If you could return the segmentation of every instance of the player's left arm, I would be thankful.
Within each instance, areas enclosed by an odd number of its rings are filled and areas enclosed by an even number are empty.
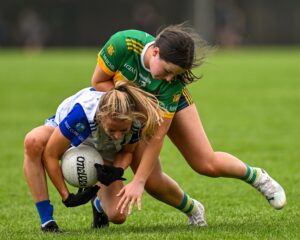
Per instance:
[[[124,170],[128,168],[130,165],[132,161],[133,155],[133,153],[136,147],[137,143],[133,144],[129,144],[125,145],[121,151],[117,153],[114,161],[113,164],[114,167],[120,167],[124,169]]]
[[[108,186],[112,183],[118,180],[122,180],[123,181],[127,179],[123,178],[124,170],[131,164],[133,156],[133,152],[135,148],[136,144],[129,144],[124,146],[123,146],[122,150],[116,154],[115,158],[113,162],[113,166],[109,165],[95,164],[95,167],[97,171],[97,177],[98,181],[107,186]]]

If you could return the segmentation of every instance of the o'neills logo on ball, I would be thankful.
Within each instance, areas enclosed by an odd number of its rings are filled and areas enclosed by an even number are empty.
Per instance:
[[[78,179],[79,185],[83,187],[87,185],[87,174],[85,170],[85,158],[81,156],[80,156],[78,157],[77,158],[77,169]]]

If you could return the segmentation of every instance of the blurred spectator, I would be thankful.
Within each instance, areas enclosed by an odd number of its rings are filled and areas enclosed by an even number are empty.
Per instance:
[[[145,31],[151,34],[155,35],[157,30],[164,22],[161,14],[158,13],[158,9],[156,9],[153,5],[153,4],[145,2],[137,2],[134,7],[133,10],[132,16],[134,28],[136,29]]]
[[[243,40],[243,36],[245,31],[245,16],[242,10],[238,7],[237,2],[239,1],[227,0],[217,0],[216,3],[216,42],[221,46],[228,47],[232,47],[241,44]]]
[[[300,44],[300,29],[299,24],[300,20],[300,0],[272,1],[251,0],[192,0],[188,1],[172,0],[143,0],[137,1],[131,0],[125,1],[121,0],[107,1],[92,0],[88,1],[74,0],[61,0],[57,1],[49,0],[40,1],[2,0],[0,6],[0,46],[11,47],[23,45],[33,48],[40,48],[44,46],[92,46],[98,43],[106,42],[106,37],[116,31],[128,28],[140,29],[155,35],[158,28],[163,25],[178,23],[186,20],[197,27],[205,39],[215,42],[223,46],[235,46],[241,44]],[[202,5],[209,5],[209,9],[196,7]]]
[[[21,41],[25,48],[32,49],[30,50],[35,49],[35,50],[43,48],[48,39],[49,35],[49,29],[47,24],[41,18],[33,9],[28,9],[21,11],[19,18],[19,28]]]

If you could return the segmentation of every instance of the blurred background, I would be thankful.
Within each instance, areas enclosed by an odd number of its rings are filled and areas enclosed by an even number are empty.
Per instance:
[[[111,34],[119,30],[133,28],[143,30],[155,35],[156,31],[160,26],[188,21],[209,43],[225,47],[231,47],[241,45],[294,45],[300,43],[300,0],[294,0],[162,0],[115,0],[111,1],[91,0],[86,1],[78,0],[26,0],[0,0],[0,47],[7,47],[24,46],[30,48],[39,48],[51,46],[100,46],[104,44]]]

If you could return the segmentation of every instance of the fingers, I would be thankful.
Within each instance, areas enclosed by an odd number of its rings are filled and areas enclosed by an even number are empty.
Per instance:
[[[117,206],[116,209],[119,210],[125,199],[124,200],[124,195],[119,201]],[[125,190],[125,188],[123,187],[116,196],[119,197],[120,197],[124,194]]]
[[[123,196],[120,200],[118,204],[116,209],[119,210],[120,208],[120,213],[123,214],[126,210],[127,206],[128,208],[128,214],[131,214],[134,206],[135,202],[137,202],[138,208],[138,210],[141,210],[141,199],[140,197],[136,198],[132,198]]]
[[[81,195],[84,196],[90,196],[92,197],[97,194],[98,190],[100,189],[99,186],[96,185],[92,187],[89,187],[78,193]]]
[[[135,202],[135,200],[136,199],[132,198],[129,204],[128,214],[130,215],[134,206]]]
[[[130,213],[128,210],[128,214],[130,214],[133,207],[135,200],[134,201],[134,197],[131,201],[130,200],[130,197],[127,197],[124,195],[125,191],[125,187],[123,187],[117,195],[118,197],[122,196],[116,208],[118,211],[120,208],[120,212],[122,215],[125,211],[125,210],[129,203],[129,200],[130,202]]]
[[[118,203],[116,208],[122,215],[128,208],[128,214],[132,214],[131,213],[134,207],[135,203],[137,203],[138,210],[141,210],[142,202],[142,198],[143,188],[130,183],[122,188],[116,196],[121,198],[120,199]]]
[[[125,185],[119,192],[116,196],[119,197],[124,194],[125,190]]]
[[[128,197],[126,198],[122,201],[120,212],[122,215],[125,211],[125,209],[126,209],[130,199]]]
[[[137,201],[138,210],[141,210],[142,208],[142,204],[141,197],[139,197],[138,196]]]
[[[104,169],[104,165],[96,163],[95,162],[94,167],[99,171],[100,171]]]

